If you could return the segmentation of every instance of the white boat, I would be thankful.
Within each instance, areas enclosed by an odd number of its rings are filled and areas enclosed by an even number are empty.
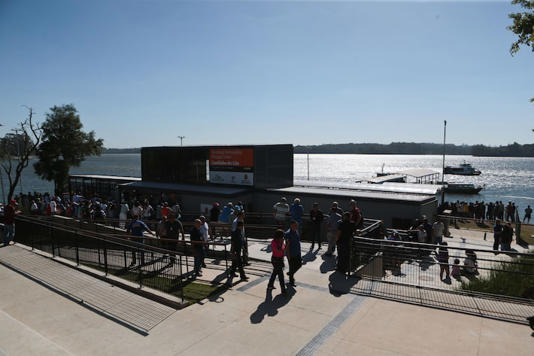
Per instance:
[[[466,176],[480,175],[481,171],[476,169],[471,166],[471,164],[467,163],[464,162],[458,166],[449,166],[445,167],[444,172],[445,174],[460,175],[468,175]]]

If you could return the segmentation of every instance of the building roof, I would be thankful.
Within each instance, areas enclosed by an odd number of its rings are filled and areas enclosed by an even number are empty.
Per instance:
[[[293,185],[298,186],[316,188],[331,188],[348,190],[391,193],[410,194],[435,195],[441,192],[443,186],[439,185],[406,183],[396,183],[388,182],[381,184],[351,183],[336,183],[332,182],[306,181],[296,180]]]
[[[232,196],[249,192],[249,188],[225,186],[207,185],[198,185],[182,184],[164,183],[156,182],[138,181],[140,182],[135,182],[123,184],[121,186],[126,188],[141,189],[148,189],[166,191],[184,192],[198,194],[210,194],[222,196]]]
[[[411,176],[417,178],[421,178],[426,176],[439,175],[440,173],[430,169],[407,169],[409,170],[405,170],[397,172],[396,173],[396,174],[405,175]]]
[[[335,196],[350,197],[355,199],[368,200],[384,200],[408,202],[415,202],[419,203],[436,199],[435,195],[414,194],[377,191],[368,191],[344,189],[331,189],[324,187],[301,187],[295,186],[293,187],[274,189],[269,189],[269,191],[290,194],[305,194],[320,195]]]
[[[369,183],[380,184],[396,180],[405,179],[406,176],[405,175],[397,174],[388,174],[390,175],[386,175],[369,179],[366,181]]]
[[[139,181],[143,180],[139,177],[118,176],[108,175],[86,175],[74,174],[76,175],[72,175],[68,176],[71,178],[92,179],[110,180],[123,181],[129,181],[131,182],[135,181]]]

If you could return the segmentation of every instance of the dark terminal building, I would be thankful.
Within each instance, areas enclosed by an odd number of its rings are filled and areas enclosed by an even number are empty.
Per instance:
[[[76,191],[88,196],[94,194],[115,199],[136,197],[141,199],[146,198],[159,202],[162,198],[169,202],[178,202],[186,213],[206,213],[216,201],[223,205],[230,201],[235,202],[242,201],[249,212],[271,212],[274,204],[283,196],[290,202],[295,198],[300,198],[305,210],[309,210],[314,202],[318,202],[322,210],[327,212],[332,202],[337,201],[342,207],[347,208],[351,199],[355,199],[362,210],[365,217],[383,220],[386,226],[405,227],[414,219],[422,215],[432,216],[436,213],[438,188],[434,186],[397,183],[383,184],[357,184],[333,185],[310,181],[294,181],[293,145],[245,145],[237,146],[157,147],[144,147],[141,151],[141,178],[94,175],[74,175],[70,177],[71,190]]]

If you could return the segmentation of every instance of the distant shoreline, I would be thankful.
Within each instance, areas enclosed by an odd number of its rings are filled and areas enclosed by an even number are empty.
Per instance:
[[[330,144],[314,145],[297,145],[294,149],[294,154],[365,154],[388,155],[443,155],[443,145],[434,143],[416,143],[394,142],[389,144],[367,143]],[[528,144],[522,145],[516,143],[505,146],[463,145],[446,144],[446,155],[450,156],[467,155],[477,157],[534,157],[534,144]],[[139,154],[142,148],[108,148],[104,150],[103,154]]]

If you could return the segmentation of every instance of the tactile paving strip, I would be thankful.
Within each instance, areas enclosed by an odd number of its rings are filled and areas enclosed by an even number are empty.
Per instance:
[[[117,287],[52,260],[16,246],[0,248],[0,263],[1,263],[49,286],[120,321],[143,331],[147,332],[171,315],[176,310]]]

